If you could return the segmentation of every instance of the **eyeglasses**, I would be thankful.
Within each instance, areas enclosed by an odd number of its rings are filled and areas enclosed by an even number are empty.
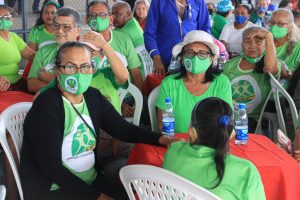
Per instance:
[[[200,50],[199,52],[195,52],[192,50],[187,50],[183,52],[184,57],[189,58],[193,58],[197,55],[199,59],[203,59],[210,58],[212,55],[212,53],[206,51]]]
[[[84,64],[79,67],[75,66],[77,65],[68,64],[63,66],[62,65],[58,65],[59,68],[63,68],[66,74],[75,74],[79,69],[80,73],[87,74],[91,74],[93,71],[93,66],[90,64]]]
[[[4,16],[0,16],[0,20],[3,19],[10,20],[12,17],[12,15],[6,15]]]
[[[278,27],[283,27],[289,23],[283,22],[278,22],[270,21],[269,23],[271,26],[276,25],[280,26]]]
[[[59,24],[55,22],[52,24],[52,28],[54,31],[58,31],[61,27],[64,32],[68,32],[73,31],[71,30],[75,27],[74,26],[65,24]]]
[[[92,19],[96,18],[97,16],[102,18],[106,18],[111,15],[107,13],[97,13],[99,14],[95,13],[97,14],[91,13],[93,14],[88,14],[88,17]]]

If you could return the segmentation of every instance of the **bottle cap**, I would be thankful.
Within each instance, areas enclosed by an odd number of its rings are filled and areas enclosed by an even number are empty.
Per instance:
[[[169,97],[165,98],[165,103],[171,103],[171,99],[172,98]]]
[[[242,103],[239,104],[239,109],[246,109],[246,104]]]

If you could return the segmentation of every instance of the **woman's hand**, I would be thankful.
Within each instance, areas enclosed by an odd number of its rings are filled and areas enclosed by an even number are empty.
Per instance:
[[[172,143],[175,142],[182,141],[186,141],[182,138],[174,138],[174,137],[172,138],[166,135],[162,135],[159,139],[159,142],[161,145],[168,146]]]
[[[103,35],[94,31],[90,31],[83,35],[83,37],[82,37],[85,42],[88,42],[96,46],[97,48],[102,49],[103,49],[104,46],[108,44],[107,43],[103,36],[101,36]]]
[[[2,76],[0,76],[0,91],[7,91],[9,89],[10,85],[10,81],[4,77]]]
[[[266,30],[261,30],[254,32],[250,32],[249,35],[245,36],[251,38],[252,38],[256,37],[260,39],[264,39],[268,40],[268,39],[272,41],[273,43],[273,38],[272,33]]]

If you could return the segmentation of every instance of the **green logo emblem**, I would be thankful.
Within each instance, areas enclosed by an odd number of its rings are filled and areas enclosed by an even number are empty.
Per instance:
[[[239,81],[232,85],[233,93],[233,100],[240,103],[244,103],[246,104],[255,99],[255,91],[252,84],[251,84],[246,80],[239,80]]]
[[[76,80],[74,79],[68,79],[67,81],[67,85],[71,88],[75,88],[76,86]]]
[[[74,156],[84,152],[87,151],[94,149],[95,145],[95,139],[93,136],[93,135],[89,129],[84,123],[81,123],[77,128],[77,130],[73,137],[72,146],[72,156]]]

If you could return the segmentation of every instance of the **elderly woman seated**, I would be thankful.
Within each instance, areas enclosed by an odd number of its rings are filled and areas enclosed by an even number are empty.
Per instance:
[[[190,142],[177,142],[172,144],[169,148],[164,158],[163,167],[188,179],[196,184],[206,188],[213,193],[225,200],[236,200],[240,199],[265,200],[265,195],[264,190],[260,176],[256,168],[252,163],[248,161],[229,154],[229,142],[234,125],[233,120],[233,113],[229,104],[218,98],[211,97],[203,100],[195,105],[191,115],[191,123],[189,128]]]
[[[181,72],[178,74],[171,75],[164,79],[161,85],[159,95],[156,104],[158,108],[157,115],[159,127],[161,129],[162,121],[162,112],[165,108],[165,99],[169,97],[171,98],[173,106],[175,121],[175,132],[180,133],[187,133],[190,122],[190,116],[193,108],[197,101],[210,97],[218,97],[226,101],[230,105],[232,105],[232,94],[229,79],[223,75],[216,75],[213,69],[213,64],[216,60],[219,54],[218,46],[213,43],[212,36],[203,31],[191,31],[184,37],[184,41],[174,46],[172,53],[173,53],[173,57],[177,57],[181,62]]]
[[[243,40],[242,47],[245,54],[232,59],[225,64],[223,73],[230,79],[233,93],[233,100],[235,108],[237,108],[239,103],[243,103],[247,104],[247,109],[249,117],[249,132],[254,132],[256,127],[257,121],[262,110],[262,108],[271,89],[268,73],[269,72],[275,76],[279,76],[280,69],[277,63],[275,49],[271,33],[260,27],[252,27],[245,30],[243,34]]]
[[[35,53],[32,49],[28,47],[24,41],[16,34],[9,31],[13,24],[12,17],[10,11],[8,7],[4,5],[0,5],[0,91],[5,91],[9,89],[16,90],[21,90],[26,91],[26,83],[22,81],[21,77],[18,73],[19,69],[18,65],[22,57],[29,60],[33,60]]]
[[[106,174],[102,172],[102,167],[99,163],[97,150],[102,139],[99,135],[100,128],[118,139],[129,142],[146,143],[160,145],[168,145],[175,140],[163,135],[146,130],[133,125],[124,120],[102,94],[97,90],[89,86],[92,79],[93,71],[91,63],[91,56],[89,51],[85,45],[77,42],[67,42],[61,46],[57,53],[54,70],[56,78],[55,86],[50,88],[38,96],[27,115],[24,124],[24,139],[21,153],[20,170],[20,175],[25,199],[37,200],[44,199],[54,199],[93,200],[97,199],[101,200],[108,199],[107,195],[117,199],[127,199],[126,191],[117,185],[112,185],[111,180],[106,178]]]
[[[270,24],[270,31],[272,32],[276,49],[276,55],[277,59],[284,61],[287,66],[288,70],[282,69],[282,78],[291,78],[292,74],[296,69],[300,61],[300,32],[299,28],[295,24],[293,15],[291,11],[286,9],[281,8],[273,12],[271,17]]]

